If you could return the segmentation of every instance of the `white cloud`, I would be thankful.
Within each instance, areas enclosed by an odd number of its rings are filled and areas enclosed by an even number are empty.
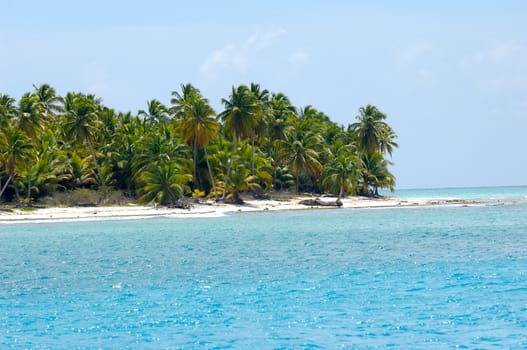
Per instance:
[[[222,70],[227,69],[234,69],[240,72],[245,72],[252,57],[276,43],[282,36],[286,34],[286,30],[280,29],[279,30],[264,32],[258,32],[252,35],[244,42],[240,45],[233,44],[229,44],[220,49],[212,51],[201,65],[200,68],[201,73],[205,75],[213,75]]]
[[[213,51],[201,66],[200,69],[203,74],[207,74],[214,73],[216,70],[228,67],[234,67],[238,70],[243,71],[246,69],[247,61],[247,55],[241,50],[233,44],[230,44],[222,48]]]
[[[304,65],[309,63],[309,56],[306,52],[300,51],[299,51],[292,53],[289,57],[289,62],[294,65]]]
[[[258,32],[254,34],[246,41],[245,45],[247,49],[253,49],[257,51],[262,50],[272,45],[279,40],[279,38],[286,34],[286,31],[283,29],[278,29],[278,30],[266,32],[262,33]]]

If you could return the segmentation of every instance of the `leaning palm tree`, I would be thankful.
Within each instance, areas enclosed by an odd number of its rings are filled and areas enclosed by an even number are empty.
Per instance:
[[[242,138],[249,138],[253,133],[253,129],[257,126],[259,111],[259,106],[258,102],[247,86],[241,85],[236,88],[232,86],[232,91],[229,99],[222,99],[225,110],[219,114],[219,118],[223,121],[225,131],[233,140],[231,155],[229,160],[224,182],[226,187],[228,185],[232,167],[232,163],[238,141]],[[225,200],[226,192],[224,189],[221,200]]]
[[[63,125],[63,128],[66,138],[77,144],[85,143],[88,147],[95,166],[98,185],[103,185],[101,170],[96,155],[95,149],[93,144],[96,133],[101,124],[98,118],[98,109],[92,98],[80,94],[76,94],[71,97],[71,105],[66,109],[65,116],[65,121]]]

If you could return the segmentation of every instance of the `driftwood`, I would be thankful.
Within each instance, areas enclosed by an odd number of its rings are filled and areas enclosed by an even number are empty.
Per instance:
[[[245,203],[245,201],[244,201],[239,194],[235,194],[232,198],[228,199],[227,198],[223,199],[219,198],[216,199],[216,202],[220,202],[225,203],[239,205],[244,205]]]
[[[169,207],[172,208],[181,209],[185,209],[190,210],[193,206],[192,204],[186,201],[181,200],[177,200],[179,201],[170,204]]]
[[[342,203],[340,199],[335,200],[337,201],[326,202],[328,201],[323,201],[319,198],[318,197],[314,199],[307,199],[299,201],[299,205],[300,204],[308,206],[327,206],[338,207],[342,206]]]

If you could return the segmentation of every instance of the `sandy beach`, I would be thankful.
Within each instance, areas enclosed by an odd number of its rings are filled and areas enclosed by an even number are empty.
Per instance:
[[[192,209],[181,209],[156,206],[145,206],[137,205],[78,207],[67,207],[37,208],[31,211],[19,209],[0,210],[0,223],[12,223],[24,221],[93,220],[144,218],[160,216],[199,217],[209,217],[220,216],[230,212],[245,212],[322,209],[333,210],[339,210],[335,207],[317,206],[309,206],[298,203],[302,200],[315,198],[298,196],[287,200],[245,200],[245,204],[239,205],[209,201],[193,204]],[[372,199],[363,197],[349,197],[342,200],[342,208],[374,208],[407,207],[439,205],[457,205],[476,204],[472,202],[455,200],[451,201],[440,201],[432,199],[405,199],[389,197]],[[335,202],[335,198],[319,198],[324,202]]]

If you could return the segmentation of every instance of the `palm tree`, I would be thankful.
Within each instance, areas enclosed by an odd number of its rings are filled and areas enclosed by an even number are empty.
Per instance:
[[[391,158],[393,151],[394,148],[398,147],[398,144],[394,141],[397,137],[397,134],[393,131],[391,127],[386,124],[384,132],[383,132],[380,140],[379,141],[379,151],[383,154],[388,153]]]
[[[199,182],[197,175],[197,162],[198,148],[203,147],[206,161],[211,183],[214,193],[216,193],[214,177],[208,160],[207,147],[210,141],[217,137],[219,128],[217,120],[213,117],[215,114],[207,99],[203,97],[198,89],[194,88],[190,84],[182,85],[182,94],[175,92],[172,93],[179,98],[173,99],[177,104],[175,107],[178,119],[176,130],[181,132],[184,141],[193,146],[193,183],[198,186]]]
[[[285,140],[289,134],[293,131],[293,122],[295,122],[297,118],[295,107],[291,103],[288,97],[282,93],[276,93],[278,94],[273,94],[270,100],[270,107],[268,127],[268,132],[269,140],[276,145],[280,144],[281,140]]]
[[[207,152],[211,168],[218,179],[225,179],[225,172],[228,166],[229,161],[231,157],[231,145],[228,141],[221,137],[219,137],[207,147]],[[218,196],[220,196],[224,193],[218,188],[216,188]],[[240,157],[235,154],[233,162],[237,160]],[[220,181],[216,181],[217,184]]]
[[[25,191],[29,198],[36,198],[60,188],[73,189],[77,187],[106,189],[112,187],[145,197],[147,192],[155,192],[155,188],[147,188],[146,178],[158,178],[162,175],[155,168],[165,168],[165,176],[192,174],[189,183],[178,182],[179,186],[209,191],[209,197],[227,199],[251,188],[292,188],[296,184],[296,190],[331,191],[340,197],[352,192],[375,195],[380,188],[394,188],[395,178],[389,171],[391,162],[386,160],[398,146],[396,133],[386,122],[386,115],[370,104],[361,107],[354,123],[345,128],[331,121],[327,115],[309,105],[297,110],[283,93],[272,94],[255,83],[248,85],[233,86],[228,98],[222,99],[223,110],[217,117],[208,100],[191,84],[182,85],[178,91],[172,92],[170,110],[156,99],[148,101],[145,110],[135,115],[119,113],[105,106],[93,95],[69,93],[62,99],[49,84],[33,85],[32,93],[26,93],[18,101],[0,93],[0,194],[8,198]],[[173,195],[165,188],[166,198],[155,197],[158,202],[174,203]]]
[[[135,190],[133,178],[133,161],[139,147],[138,143],[139,139],[142,134],[142,124],[137,117],[132,117],[130,113],[117,113],[116,120],[114,126],[115,130],[112,134],[113,140],[111,144],[111,152],[108,152],[108,160],[111,165],[114,186],[119,189],[125,190],[131,193]]]
[[[34,89],[33,93],[37,98],[40,104],[42,104],[47,120],[52,120],[56,118],[56,113],[62,112],[64,99],[56,94],[56,92],[54,88],[47,84],[43,84],[39,86],[33,85]]]
[[[158,165],[149,167],[140,175],[140,180],[146,184],[139,189],[141,194],[140,201],[144,203],[154,202],[158,204],[167,204],[176,205],[181,199],[185,192],[185,184],[192,179],[192,175],[181,172],[174,161],[165,161]]]
[[[14,99],[8,95],[4,94],[0,94],[0,128],[7,128],[12,119],[17,115],[17,109],[15,105],[15,99]]]
[[[331,124],[329,117],[322,112],[319,111],[311,105],[307,105],[299,110],[298,114],[299,118],[299,122],[298,127],[302,132],[310,132],[318,134],[324,138],[326,130],[329,124]]]
[[[288,189],[295,186],[295,179],[293,175],[291,175],[287,166],[283,167],[278,167],[274,169],[274,175],[273,182],[274,180],[273,186],[275,190],[279,190]]]
[[[17,113],[17,126],[26,133],[26,135],[36,143],[38,142],[39,131],[43,130],[47,122],[44,113],[44,106],[41,104],[36,96],[26,92],[19,101],[19,107]]]
[[[177,120],[184,117],[185,112],[184,110],[186,107],[194,97],[197,94],[201,95],[201,92],[195,87],[192,84],[189,83],[185,84],[181,84],[181,94],[177,91],[172,91],[171,95],[173,96],[170,101],[173,106],[170,110]]]
[[[78,153],[74,151],[69,156],[67,168],[70,176],[67,180],[63,182],[66,188],[71,189],[82,187],[90,187],[97,184],[97,182],[93,175],[90,159],[81,157]]]
[[[224,182],[226,187],[228,186],[232,163],[238,141],[243,137],[247,138],[251,136],[255,127],[257,126],[259,111],[259,104],[255,97],[246,85],[241,85],[236,88],[232,86],[232,91],[229,99],[222,99],[225,109],[219,116],[223,122],[225,131],[233,140],[231,155],[229,160]],[[221,200],[225,200],[226,192],[224,189]]]
[[[335,151],[331,155],[331,161],[326,166],[324,170],[324,175],[322,185],[333,192],[338,192],[338,200],[342,199],[348,192],[354,192],[354,184],[359,174],[358,158],[352,154],[349,146],[345,146],[338,144]]]
[[[320,154],[316,150],[319,146],[321,141],[319,135],[311,133],[308,133],[304,135],[298,134],[284,142],[284,152],[287,156],[287,162],[292,173],[296,179],[297,192],[299,192],[299,181],[300,175],[306,174],[307,175],[317,175],[324,169],[318,159]]]
[[[367,153],[370,154],[376,152],[387,152],[391,155],[394,147],[398,147],[394,140],[397,136],[385,121],[386,115],[378,110],[375,106],[367,105],[367,106],[359,108],[359,115],[355,117],[358,121],[350,125],[350,129],[352,130],[354,137],[357,141],[359,148],[361,154]]]
[[[251,92],[255,98],[258,106],[255,116],[257,120],[255,120],[256,126],[253,131],[250,137],[251,141],[251,150],[252,154],[251,161],[251,174],[254,175],[255,171],[254,159],[255,155],[255,140],[259,137],[265,132],[267,120],[266,121],[267,113],[269,110],[269,92],[265,89],[261,89],[259,84],[251,83],[250,88]]]
[[[165,123],[159,123],[155,129],[150,129],[137,140],[135,153],[132,165],[133,175],[134,180],[141,176],[141,173],[146,170],[149,166],[155,166],[167,161],[176,161],[179,165],[189,169],[191,162],[189,158],[189,150],[187,145],[180,142],[181,140],[176,138]]]
[[[282,93],[272,94],[270,101],[270,108],[267,126],[267,146],[268,144],[267,154],[271,159],[274,170],[274,187],[277,188],[277,176],[284,164],[283,163],[281,148],[283,143],[291,134],[294,130],[294,124],[297,120],[296,110],[286,95]]]
[[[147,101],[147,110],[138,110],[138,116],[143,118],[145,125],[152,124],[156,124],[162,122],[164,123],[170,121],[170,115],[168,110],[166,106],[156,99],[151,99],[153,100]]]
[[[17,128],[9,127],[11,128],[4,129],[2,135],[0,135],[0,145],[1,155],[7,168],[7,179],[0,191],[0,198],[1,198],[8,185],[16,178],[16,165],[25,161],[29,156],[30,152],[33,147],[24,132]],[[15,185],[15,191],[18,199],[18,189]]]
[[[250,165],[254,163],[254,174],[252,174],[252,168],[250,173],[261,186],[262,187],[267,188],[271,186],[273,182],[273,176],[271,175],[273,172],[273,168],[270,160],[259,150],[253,155],[252,147],[246,142],[240,142],[238,149],[238,156],[237,167],[241,166],[250,169]]]
[[[88,147],[95,166],[98,185],[103,185],[101,170],[96,155],[93,143],[99,127],[102,125],[98,118],[98,109],[93,98],[79,94],[76,94],[72,96],[67,96],[66,100],[71,102],[71,105],[66,104],[67,106],[65,113],[65,121],[63,125],[63,128],[66,138],[77,144],[85,143]]]
[[[238,166],[233,169],[231,181],[224,189],[224,192],[229,192],[229,196],[227,198],[232,200],[235,203],[242,204],[243,202],[242,198],[240,197],[240,193],[249,190],[255,190],[261,188],[257,181],[256,177],[250,173],[249,169],[243,166]]]
[[[388,170],[388,166],[392,164],[391,162],[383,158],[382,154],[378,152],[375,152],[371,154],[363,154],[361,158],[361,164],[360,169],[362,180],[362,194],[367,195],[373,195],[378,196],[378,188],[387,188],[391,191],[393,191],[395,186],[395,176]],[[372,188],[371,192],[369,189],[370,185]]]
[[[27,203],[31,204],[31,197],[32,191],[37,196],[41,196],[51,192],[59,188],[66,188],[61,184],[70,179],[71,175],[67,154],[60,147],[51,130],[48,129],[46,133],[42,135],[42,140],[39,147],[33,149],[32,161],[27,164],[25,176],[22,176],[22,180],[27,179],[22,188],[27,188]]]

